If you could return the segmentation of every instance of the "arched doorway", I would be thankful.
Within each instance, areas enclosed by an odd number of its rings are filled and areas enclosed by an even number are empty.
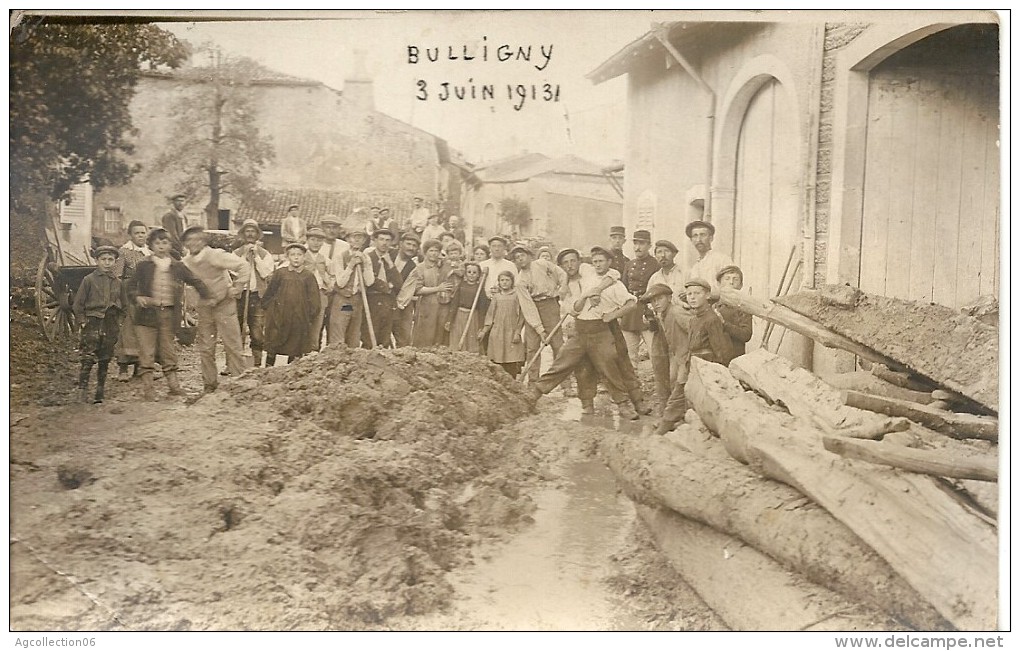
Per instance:
[[[733,232],[733,259],[744,271],[745,291],[754,296],[764,298],[775,295],[796,237],[800,216],[799,151],[795,107],[784,86],[774,78],[770,78],[761,85],[748,104],[741,126],[737,144]]]
[[[998,294],[999,238],[998,30],[995,24],[957,26],[932,34],[895,53],[871,69],[869,74],[862,220],[860,239],[860,289],[888,296],[960,307],[981,294]]]

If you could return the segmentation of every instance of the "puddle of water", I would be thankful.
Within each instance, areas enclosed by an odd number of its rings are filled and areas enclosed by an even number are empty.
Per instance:
[[[641,622],[629,616],[617,595],[611,593],[603,582],[609,571],[609,555],[619,549],[634,517],[633,504],[617,492],[612,473],[600,461],[586,460],[566,465],[563,486],[545,490],[536,496],[537,509],[534,525],[505,545],[488,549],[492,556],[485,558],[486,549],[477,551],[475,564],[449,576],[459,596],[455,608],[476,623],[479,630],[641,630]]]

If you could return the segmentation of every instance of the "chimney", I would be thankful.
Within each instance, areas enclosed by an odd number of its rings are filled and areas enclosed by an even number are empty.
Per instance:
[[[374,100],[373,79],[367,74],[365,62],[365,50],[354,49],[355,67],[354,74],[344,80],[343,97],[350,106],[365,113],[374,111]]]

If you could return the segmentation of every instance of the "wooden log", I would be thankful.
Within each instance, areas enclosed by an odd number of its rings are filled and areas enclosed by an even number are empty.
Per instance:
[[[822,298],[824,287],[820,291],[806,290],[775,300],[821,327],[834,332],[877,354],[896,360],[889,368],[896,371],[908,371],[965,396],[993,411],[998,412],[999,329],[945,306],[864,294],[852,310],[827,304]]]
[[[641,437],[611,432],[604,437],[600,452],[625,492],[638,503],[667,508],[685,517],[737,538],[773,559],[785,568],[856,601],[867,604],[921,630],[949,630],[948,622],[892,569],[887,562],[844,525],[796,490],[782,483],[764,478],[731,458],[708,457],[685,450],[662,437]],[[723,454],[721,441],[713,440]]]
[[[823,449],[819,431],[802,420],[770,408],[754,394],[744,391],[724,367],[693,358],[686,395],[707,426],[719,434],[728,450],[766,476],[789,484],[829,511],[879,554],[952,625],[963,630],[992,630],[996,625],[998,581],[997,531],[943,491],[934,478],[841,458]]]
[[[728,288],[720,288],[720,302],[734,307],[765,320],[776,323],[805,336],[829,348],[835,348],[848,351],[860,357],[897,369],[904,368],[894,360],[823,326],[809,318],[783,305],[770,301],[764,301],[750,296],[742,292]]]
[[[767,556],[731,537],[668,510],[638,504],[637,512],[652,534],[657,546],[683,578],[731,629],[744,631],[871,630],[901,629],[895,622],[782,568]]]
[[[847,458],[858,459],[872,463],[895,467],[910,471],[934,476],[994,482],[998,481],[998,460],[987,457],[976,457],[950,458],[940,451],[911,448],[877,441],[867,441],[845,437],[823,436],[823,445],[826,450]]]
[[[914,391],[931,391],[933,387],[932,383],[915,377],[908,373],[894,371],[882,364],[873,364],[870,370],[873,375],[891,384]]]
[[[865,371],[857,371],[848,373],[836,373],[823,376],[823,380],[832,387],[843,390],[852,390],[873,395],[880,395],[923,404],[929,404],[934,400],[929,392],[914,391],[893,385]]]
[[[956,438],[974,438],[993,441],[998,441],[998,419],[970,414],[949,412],[928,406],[891,398],[872,395],[856,391],[848,390],[843,393],[843,400],[846,405],[892,416],[901,416]]]
[[[854,435],[849,432],[856,429],[856,438],[877,438],[887,432],[909,429],[909,422],[877,415],[873,412],[846,406],[841,393],[807,370],[793,366],[789,361],[764,349],[759,349],[733,359],[730,365],[730,372],[735,378],[772,402],[783,405],[791,414],[817,423],[830,434]]]

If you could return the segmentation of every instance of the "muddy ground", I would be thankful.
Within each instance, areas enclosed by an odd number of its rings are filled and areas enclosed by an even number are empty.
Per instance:
[[[600,397],[600,414],[581,423],[574,402],[556,393],[542,399],[535,414],[519,387],[497,368],[471,355],[408,350],[392,352],[329,350],[286,367],[256,370],[222,382],[220,392],[202,397],[196,352],[185,348],[180,376],[189,398],[171,399],[159,379],[157,403],[140,403],[138,382],[109,381],[106,402],[98,406],[73,403],[76,366],[71,343],[46,343],[30,315],[14,309],[11,320],[11,627],[15,630],[282,630],[425,629],[712,630],[724,625],[672,571],[635,520],[632,505],[619,494],[596,457],[600,431],[615,425]],[[519,605],[550,591],[559,598],[524,610]]]

